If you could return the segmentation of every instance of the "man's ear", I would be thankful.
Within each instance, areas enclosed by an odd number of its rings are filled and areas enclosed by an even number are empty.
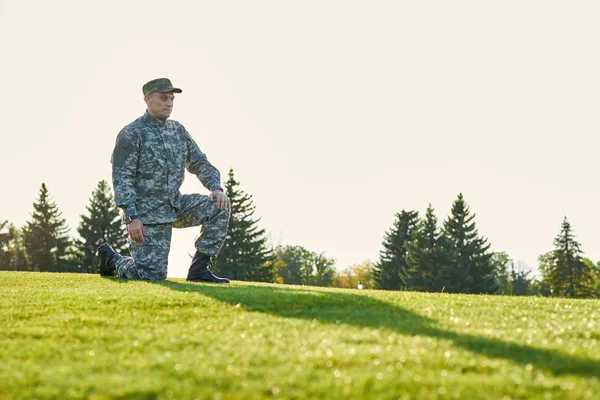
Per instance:
[[[146,95],[144,96],[144,100],[146,104],[146,105],[150,105],[149,104],[150,95]]]

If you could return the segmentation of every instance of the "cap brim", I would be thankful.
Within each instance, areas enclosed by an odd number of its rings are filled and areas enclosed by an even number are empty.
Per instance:
[[[164,93],[172,92],[177,93],[182,93],[182,90],[179,88],[171,87],[169,88],[162,89],[160,90],[156,90],[157,92]]]

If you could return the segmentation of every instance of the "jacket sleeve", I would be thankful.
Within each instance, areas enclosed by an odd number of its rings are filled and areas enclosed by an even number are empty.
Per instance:
[[[122,209],[125,215],[137,215],[136,204],[136,196],[135,183],[139,153],[138,141],[133,133],[126,130],[122,130],[117,137],[111,160],[112,166],[112,177],[115,196],[115,204]]]
[[[205,154],[200,149],[189,133],[185,129],[185,134],[187,149],[186,169],[192,174],[196,175],[205,188],[212,192],[216,190],[223,190],[220,184],[220,173],[217,168],[212,165],[208,160]]]

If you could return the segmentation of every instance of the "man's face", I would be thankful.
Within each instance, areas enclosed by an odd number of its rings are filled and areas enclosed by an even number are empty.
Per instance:
[[[144,99],[147,105],[148,112],[153,116],[160,119],[166,120],[170,115],[172,111],[174,102],[174,93],[172,92],[160,93],[162,92],[154,92],[144,97]]]

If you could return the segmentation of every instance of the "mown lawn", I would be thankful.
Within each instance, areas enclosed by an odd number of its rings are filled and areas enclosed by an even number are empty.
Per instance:
[[[600,301],[348,290],[235,282],[229,285],[193,284],[177,279],[158,282],[125,281],[96,275],[0,272],[0,399],[60,398],[201,399],[257,398],[387,399],[486,398],[595,399],[600,397]]]

